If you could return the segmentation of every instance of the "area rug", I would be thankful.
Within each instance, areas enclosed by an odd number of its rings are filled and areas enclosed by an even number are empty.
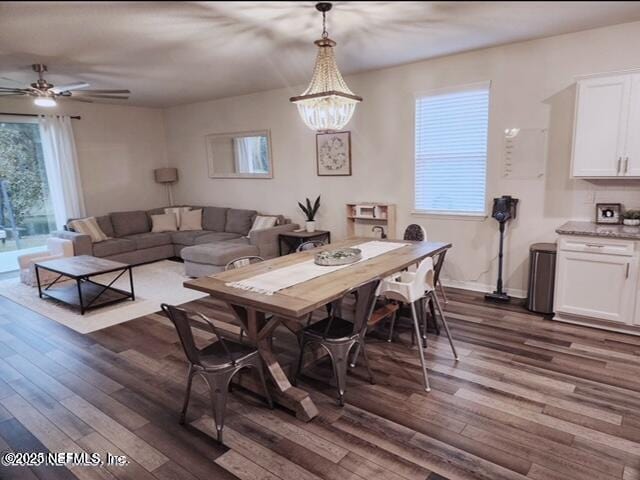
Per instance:
[[[85,334],[159,311],[161,303],[181,304],[205,297],[206,294],[182,287],[183,282],[189,278],[184,276],[184,264],[166,260],[132,268],[136,300],[123,302],[88,311],[82,316],[77,310],[51,299],[39,299],[37,288],[22,284],[17,277],[0,281],[0,295],[78,332]],[[124,275],[113,286],[129,291],[128,275]],[[113,274],[92,277],[102,283],[108,283],[113,278]]]

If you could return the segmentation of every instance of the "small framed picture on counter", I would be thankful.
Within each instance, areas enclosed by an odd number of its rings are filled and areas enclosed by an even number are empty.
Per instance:
[[[597,203],[596,206],[596,224],[620,224],[622,217],[621,213],[622,209],[622,205],[619,203]]]

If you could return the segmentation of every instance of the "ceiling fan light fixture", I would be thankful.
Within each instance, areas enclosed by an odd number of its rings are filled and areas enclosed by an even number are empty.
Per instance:
[[[316,3],[316,9],[323,14],[323,30],[321,39],[314,42],[319,49],[311,81],[308,87],[302,95],[289,99],[295,104],[302,119],[309,128],[318,131],[337,131],[342,129],[350,120],[355,110],[356,103],[362,102],[362,98],[354,94],[348,87],[337,67],[333,49],[336,43],[328,37],[328,33],[326,29],[326,12],[332,9],[332,4],[327,2]]]
[[[34,99],[34,103],[36,106],[49,108],[56,107],[57,103],[55,99],[47,97],[37,97]]]

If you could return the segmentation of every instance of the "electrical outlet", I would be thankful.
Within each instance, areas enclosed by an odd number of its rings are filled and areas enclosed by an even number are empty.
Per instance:
[[[594,205],[596,202],[596,191],[594,190],[589,190],[585,192],[584,201],[585,205]]]

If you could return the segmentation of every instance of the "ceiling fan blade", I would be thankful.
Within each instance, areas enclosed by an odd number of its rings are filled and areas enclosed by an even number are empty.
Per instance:
[[[63,98],[66,100],[79,102],[88,103],[95,103],[91,100],[86,98],[68,97],[61,97],[59,98]]]
[[[90,89],[88,90],[84,90],[76,92],[72,92],[76,95],[93,94],[131,94],[130,90],[122,89],[123,90],[107,89]]]
[[[75,96],[75,95],[71,98],[94,98],[113,99],[126,100],[130,97],[126,96],[111,95],[99,94],[92,94],[94,95],[89,95]]]
[[[17,96],[21,96],[26,95],[25,93],[21,92],[6,92],[0,91],[0,97]]]
[[[76,90],[83,89],[90,86],[90,84],[86,82],[74,82],[76,83],[65,84],[52,87],[49,91],[55,94],[58,94],[62,92]]]
[[[0,92],[5,91],[19,92],[23,92],[27,89],[14,88],[10,87],[0,87]]]
[[[17,85],[23,85],[23,82],[20,82],[10,78],[6,77],[0,77],[0,80],[4,80]]]

